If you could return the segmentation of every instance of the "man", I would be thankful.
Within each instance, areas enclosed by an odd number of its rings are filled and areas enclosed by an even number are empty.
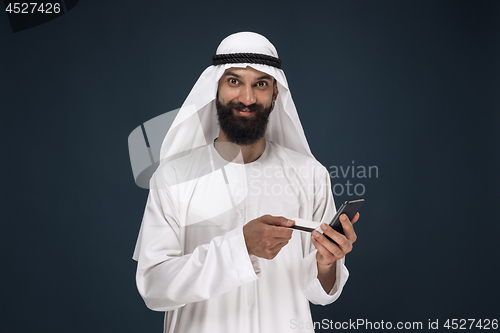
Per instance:
[[[161,152],[162,162],[151,180],[149,197],[134,256],[138,260],[137,286],[148,307],[154,310],[166,311],[164,332],[313,332],[309,302],[325,305],[335,301],[339,296],[348,276],[343,257],[351,250],[356,237],[352,225],[358,218],[341,220],[346,236],[338,233],[324,223],[322,231],[334,240],[336,245],[316,230],[311,234],[289,229],[297,218],[328,223],[335,213],[328,171],[312,156],[300,124],[276,50],[268,40],[258,34],[245,32],[232,35],[222,41],[210,67],[201,75],[166,135]]]

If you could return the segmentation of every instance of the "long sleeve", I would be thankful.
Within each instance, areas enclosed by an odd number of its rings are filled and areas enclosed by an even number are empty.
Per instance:
[[[326,293],[317,277],[318,273],[317,269],[316,254],[317,250],[310,240],[311,234],[302,235],[304,243],[304,258],[301,265],[301,284],[303,292],[306,297],[311,303],[319,305],[326,305],[335,301],[340,295],[349,275],[349,273],[345,265],[345,258],[341,259],[336,262],[336,280],[330,292]],[[314,203],[314,211],[312,220],[328,224],[334,216],[336,211],[331,188],[330,178],[327,169],[322,167],[322,173],[316,173]]]
[[[159,186],[155,184],[151,188],[134,256],[138,263],[136,279],[138,289],[146,304],[150,309],[160,311],[168,311],[181,307],[187,303],[196,302],[212,298],[258,278],[246,248],[242,227],[235,228],[223,235],[215,237],[207,244],[197,246],[191,254],[183,254],[182,235],[182,230],[174,198],[168,186]]]

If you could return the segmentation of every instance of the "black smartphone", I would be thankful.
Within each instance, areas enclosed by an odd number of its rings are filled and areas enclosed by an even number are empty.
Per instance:
[[[344,235],[344,232],[340,220],[340,214],[346,214],[350,221],[353,219],[358,211],[364,203],[364,199],[356,199],[358,200],[346,201],[342,205],[337,211],[337,212],[332,220],[329,225],[335,230]],[[331,238],[324,234],[326,238],[335,243]]]
[[[340,207],[334,217],[329,224],[333,229],[343,234],[344,232],[341,223],[339,219],[341,214],[345,213],[351,221],[354,218],[357,212],[364,203],[364,199],[356,199],[358,200],[347,201]],[[292,218],[296,222],[294,226],[288,228],[298,230],[305,232],[312,232],[320,226],[319,222],[310,221],[297,218]],[[328,236],[324,235],[329,239],[331,240]]]

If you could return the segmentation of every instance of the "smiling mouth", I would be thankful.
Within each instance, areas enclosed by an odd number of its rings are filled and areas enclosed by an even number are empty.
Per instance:
[[[251,111],[247,109],[242,109],[244,110],[236,110],[236,111],[239,115],[247,117],[252,116],[255,112],[256,111]]]

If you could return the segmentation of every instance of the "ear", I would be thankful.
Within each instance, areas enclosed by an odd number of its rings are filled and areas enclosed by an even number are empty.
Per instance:
[[[277,98],[278,94],[277,80],[275,79],[274,78],[273,89],[273,95],[272,102],[275,102]]]

